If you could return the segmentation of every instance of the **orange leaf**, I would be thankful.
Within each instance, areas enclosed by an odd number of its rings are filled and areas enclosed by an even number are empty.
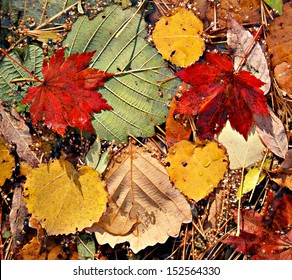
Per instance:
[[[178,121],[177,122],[174,118],[174,113],[176,109],[178,103],[175,96],[172,101],[169,111],[167,120],[166,121],[166,136],[165,134],[167,146],[170,147],[174,145],[176,143],[182,140],[189,140],[191,133],[191,127],[189,126],[184,125]],[[176,95],[187,90],[187,84],[183,82],[180,87],[176,93]]]

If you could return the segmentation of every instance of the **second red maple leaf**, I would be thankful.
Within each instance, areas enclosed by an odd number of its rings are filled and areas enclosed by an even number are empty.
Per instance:
[[[196,123],[199,137],[204,139],[213,138],[215,134],[219,134],[226,123],[227,119],[229,119],[231,126],[247,139],[250,130],[254,123],[253,114],[264,115],[269,115],[268,108],[265,95],[260,88],[264,83],[248,72],[242,71],[238,73],[234,73],[232,60],[229,56],[218,53],[207,53],[205,57],[205,61],[196,63],[178,72],[177,76],[187,83],[191,85],[190,89],[184,92],[180,98],[176,113],[184,115],[193,116],[198,116]]]
[[[90,132],[94,132],[91,122],[91,114],[100,112],[103,110],[111,110],[113,109],[97,91],[98,87],[101,87],[113,74],[108,73],[92,68],[88,68],[90,62],[95,52],[90,52],[76,53],[70,56],[65,61],[64,54],[64,48],[60,49],[50,58],[49,63],[44,59],[42,71],[44,79],[41,84],[28,89],[27,94],[21,102],[25,104],[31,102],[30,111],[33,124],[35,124],[39,121],[44,119],[45,124],[50,127],[55,132],[64,135],[68,126],[77,127],[81,130],[85,130]]]

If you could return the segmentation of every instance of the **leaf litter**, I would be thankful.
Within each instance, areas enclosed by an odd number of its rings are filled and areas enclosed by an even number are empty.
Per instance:
[[[15,196],[9,222],[3,224],[4,251],[13,253],[5,255],[17,259],[93,259],[134,258],[215,259],[228,257],[228,243],[234,247],[232,258],[253,258],[285,259],[291,257],[290,249],[285,245],[291,241],[289,227],[291,220],[290,210],[291,162],[288,149],[291,139],[289,85],[285,75],[289,75],[289,64],[282,55],[277,57],[270,41],[275,34],[274,25],[283,19],[285,29],[290,27],[285,19],[289,13],[289,5],[285,4],[282,17],[266,5],[262,5],[261,17],[256,2],[250,2],[222,1],[215,8],[211,2],[181,8],[178,2],[172,1],[173,8],[167,8],[170,2],[165,0],[165,6],[154,0],[157,30],[164,35],[166,27],[171,31],[197,30],[196,41],[201,47],[193,53],[199,61],[188,55],[189,63],[182,60],[190,40],[181,40],[180,45],[168,51],[173,58],[180,54],[180,62],[162,60],[154,31],[140,18],[140,14],[132,16],[138,7],[122,9],[117,5],[92,6],[86,1],[59,9],[59,4],[43,8],[56,15],[43,21],[43,11],[35,9],[35,18],[28,18],[18,26],[20,32],[5,30],[8,40],[4,43],[14,60],[9,62],[7,57],[0,62],[1,104],[1,132],[7,143],[15,145],[12,152],[16,167],[4,169],[10,172],[0,189],[4,202],[3,212],[9,213],[10,197]],[[203,23],[204,30],[198,26],[185,27],[176,22],[159,27],[159,19],[168,20],[177,12],[190,15]],[[89,106],[91,96],[99,96],[97,89],[107,101],[95,100],[109,106],[113,109],[98,113]],[[55,87],[55,96],[38,103],[47,109],[34,110],[37,98],[46,97],[47,85]],[[100,71],[95,68],[116,74],[98,82],[89,75]],[[56,66],[80,68],[83,74],[60,71]],[[186,158],[185,152],[191,148],[196,151],[200,145],[205,156],[198,154]],[[55,97],[59,98],[59,107],[63,108],[62,112],[47,106]],[[263,245],[268,254],[264,256],[258,246],[250,238]],[[26,205],[30,216],[28,226],[21,227],[27,214]],[[129,137],[137,142],[129,148],[124,148]],[[53,192],[48,192],[43,184],[47,177]],[[273,73],[267,62],[267,51],[271,54]],[[174,181],[181,176],[188,178],[182,185]],[[3,22],[14,15],[3,11]],[[41,80],[41,63],[48,76]],[[177,75],[185,81],[183,90],[178,88],[180,82]],[[29,71],[40,84],[27,78]],[[64,83],[70,83],[70,91],[64,91]],[[193,182],[197,170],[204,173]],[[23,47],[22,42],[29,37],[28,47]],[[54,180],[65,186],[61,188],[54,186]],[[279,33],[284,46],[286,34]],[[205,161],[218,153],[220,158]],[[109,24],[112,34],[103,30]],[[231,236],[237,223],[237,236]],[[172,151],[181,147],[180,156]],[[238,191],[243,187],[243,192],[237,201]],[[206,94],[202,100],[195,92]],[[64,47],[71,53],[65,58]],[[263,163],[267,159],[272,161],[270,166]],[[64,201],[64,207],[59,207],[60,198]],[[21,68],[16,62],[23,64],[28,71]],[[227,38],[227,46],[219,42]],[[87,57],[81,64],[78,57]],[[268,49],[262,39],[267,37]],[[29,105],[20,104],[27,91],[24,101]],[[81,37],[83,28],[89,31]],[[176,68],[182,62],[186,68]],[[55,77],[50,85],[49,75]],[[91,192],[98,189],[100,194],[96,195]],[[89,22],[87,14],[95,18]],[[64,117],[59,124],[57,116]],[[31,241],[22,239],[22,233]],[[21,199],[24,188],[25,202]],[[210,139],[203,143],[199,138]],[[164,186],[163,191],[158,191],[160,186]],[[79,94],[82,87],[86,92]],[[222,106],[216,106],[217,99]],[[279,67],[275,68],[275,58]],[[161,124],[166,120],[166,128]]]

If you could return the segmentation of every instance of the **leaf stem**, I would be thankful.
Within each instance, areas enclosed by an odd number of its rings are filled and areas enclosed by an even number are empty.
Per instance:
[[[166,66],[159,66],[155,67],[152,67],[140,69],[136,69],[132,70],[119,72],[114,74],[114,76],[119,76],[127,74],[129,74],[133,73],[146,71],[158,69],[167,68]]]
[[[237,67],[237,68],[234,73],[237,74],[239,71],[241,67],[245,61],[249,53],[253,47],[255,41],[257,37],[260,33],[262,29],[263,25],[264,24],[262,24],[256,34],[253,38],[250,44],[247,49],[246,49],[244,54],[242,58]]]
[[[241,203],[242,191],[243,187],[244,173],[245,168],[243,166],[242,168],[241,180],[240,189],[240,194],[238,202],[238,206],[237,221],[237,227],[236,236],[238,237],[240,234],[240,215]]]
[[[26,72],[30,75],[37,81],[41,83],[44,81],[42,80],[41,80],[36,76],[32,73],[26,68],[17,61],[4,50],[5,49],[0,48],[0,51],[6,56],[13,62],[23,69]]]

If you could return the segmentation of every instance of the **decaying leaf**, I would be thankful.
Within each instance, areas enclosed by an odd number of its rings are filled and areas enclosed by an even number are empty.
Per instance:
[[[89,226],[98,221],[100,217],[106,208],[107,198],[107,194],[104,188],[105,184],[100,178],[99,174],[92,167],[83,166],[77,172],[72,164],[62,159],[56,160],[47,164],[41,164],[38,168],[33,170],[27,177],[24,190],[25,201],[27,205],[28,210],[32,217],[39,221],[46,230],[49,235],[67,234],[75,232]]]
[[[275,154],[280,157],[284,158],[288,150],[288,141],[285,128],[281,120],[274,113],[270,107],[269,110],[270,116],[259,115],[255,115],[254,118],[256,125],[256,130],[263,143]]]
[[[274,71],[274,76],[279,86],[284,92],[285,96],[287,94],[291,99],[292,95],[292,78],[291,80],[292,73],[292,69],[291,64],[290,64],[286,62],[283,62],[275,66]]]
[[[0,140],[0,171],[1,169],[0,176],[0,186],[1,186],[5,183],[6,179],[10,179],[12,175],[14,167],[15,167],[15,160],[13,156],[11,155],[9,150],[5,144],[3,143],[1,137]]]
[[[144,152],[142,148],[135,147],[130,143],[130,150],[123,150],[117,160],[121,163],[115,163],[107,175],[107,187],[110,195],[109,202],[109,207],[98,223],[87,230],[94,231],[99,244],[109,243],[113,248],[116,244],[128,241],[133,252],[136,253],[146,247],[165,242],[171,236],[175,237],[179,234],[180,228],[182,223],[188,223],[192,220],[191,215],[190,207],[184,196],[176,189],[172,185],[169,180],[165,168],[148,152]]]
[[[193,200],[198,201],[207,196],[218,184],[223,178],[228,166],[227,155],[226,157],[224,149],[220,148],[216,142],[203,142],[195,144],[188,141],[183,140],[171,147],[168,152],[168,156],[166,160],[168,162],[167,171],[170,177],[170,179],[178,189],[179,189],[186,195]]]
[[[209,6],[207,11],[206,16],[209,21],[214,23],[217,28],[225,28],[227,25],[227,18],[229,14],[237,21],[242,24],[250,23],[251,24],[261,23],[261,9],[260,0],[242,0],[239,2],[236,0],[222,0],[218,6],[213,2],[209,1]],[[216,17],[214,19],[214,5],[216,5]]]
[[[259,137],[254,128],[250,132],[247,140],[243,139],[245,138],[237,132],[231,127],[229,122],[228,122],[218,137],[218,141],[223,145],[224,145],[227,150],[228,155],[230,163],[230,168],[232,169],[245,168],[250,166],[263,157],[262,151],[264,151],[265,147],[262,143]]]
[[[23,247],[14,257],[14,259],[19,260],[73,260],[77,260],[78,258],[78,254],[74,250],[70,248],[70,255],[67,255],[63,250],[62,246],[59,244],[57,244],[53,237],[49,237],[47,240],[45,248],[39,243],[37,238],[33,236],[32,240]]]
[[[286,154],[284,162],[281,164],[280,168],[276,170],[270,171],[271,179],[275,182],[280,186],[282,187],[286,187],[292,190],[292,150],[288,150]]]
[[[249,72],[259,79],[265,84],[260,87],[266,95],[269,91],[271,83],[270,73],[266,57],[261,46],[259,42],[256,41],[252,44],[254,37],[253,35],[234,19],[229,15],[227,23],[228,27],[227,34],[227,44],[234,52],[233,68],[236,70],[240,62],[246,53],[246,52],[251,45],[253,45],[252,49],[248,54],[243,65],[240,69],[244,70]]]
[[[165,139],[168,147],[172,146],[176,143],[182,140],[189,140],[192,131],[190,126],[187,122],[185,125],[174,119],[176,118],[175,117],[174,113],[176,109],[178,101],[176,99],[177,97],[175,96],[172,101],[171,103],[166,122],[165,133]],[[182,84],[179,88],[176,93],[176,95],[180,95],[179,94],[187,89],[187,87],[186,83],[182,83]]]
[[[252,255],[251,259],[272,259],[285,260],[283,259],[291,260],[292,256],[292,232],[291,228],[292,222],[292,196],[284,194],[280,200],[269,192],[268,195],[266,204],[262,214],[261,214],[253,210],[242,209],[241,228],[241,232],[239,237],[231,236],[224,240],[223,243],[228,244],[235,248],[235,250],[244,254]],[[237,221],[237,211],[234,211],[235,221]]]
[[[168,17],[166,16],[162,16],[155,26],[152,37],[157,49],[163,58],[180,67],[185,67],[190,65],[197,61],[202,54],[205,48],[204,42],[201,36],[203,29],[203,24],[200,19],[197,18],[192,11],[184,7],[179,7],[174,14]]]
[[[275,77],[281,88],[285,91],[292,97],[292,79],[288,78],[291,77],[292,59],[292,46],[291,42],[292,34],[292,25],[291,21],[292,11],[292,2],[290,1],[283,5],[283,14],[270,23],[269,28],[269,36],[267,36],[267,44],[270,55],[272,69],[274,70]]]
[[[21,242],[24,237],[24,234],[22,233],[24,225],[24,222],[27,217],[28,213],[26,205],[24,201],[22,189],[23,188],[19,187],[14,189],[13,197],[12,202],[11,211],[9,215],[9,219],[13,241],[14,246],[15,246],[19,243],[17,242]]]
[[[48,41],[56,42],[56,41],[61,39],[62,38],[60,34],[59,34],[53,30],[31,30],[27,29],[29,30],[25,30],[25,34],[43,43],[48,43]]]
[[[23,119],[17,112],[16,110],[12,108],[8,111],[0,104],[0,132],[6,140],[7,142],[11,143],[16,144],[16,152],[20,158],[28,163],[33,166],[37,166],[40,162],[40,160],[36,154],[29,147],[33,144],[31,135],[28,127],[25,123]]]
[[[209,6],[207,11],[206,16],[209,21],[214,23],[217,28],[225,28],[227,24],[227,16],[230,15],[237,21],[242,24],[245,23],[245,24],[250,23],[250,24],[261,23],[261,8],[259,0],[239,0],[241,1],[233,0],[221,0],[219,5],[215,2],[209,1]],[[214,19],[214,5],[216,5],[216,16]]]

